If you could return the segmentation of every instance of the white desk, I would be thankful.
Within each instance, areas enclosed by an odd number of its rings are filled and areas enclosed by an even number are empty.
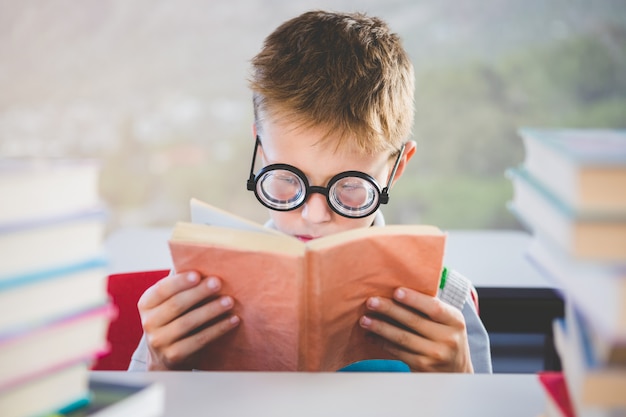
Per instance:
[[[457,270],[466,276],[479,288],[554,288],[553,284],[540,275],[525,258],[525,253],[530,243],[531,237],[527,232],[512,230],[453,230],[448,232],[448,236],[444,261],[446,265]]]
[[[164,417],[249,416],[261,417],[354,416],[364,417],[371,416],[409,416],[440,417],[477,416],[538,417],[545,408],[545,398],[535,374],[519,375],[502,374],[496,375],[353,373],[257,373],[185,372],[152,372],[146,373],[94,372],[92,377],[106,379],[127,378],[131,380],[154,380],[164,384],[166,393]]]

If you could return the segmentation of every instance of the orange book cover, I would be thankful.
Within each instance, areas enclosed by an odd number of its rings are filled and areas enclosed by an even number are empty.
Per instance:
[[[317,239],[304,243],[291,236],[181,222],[176,225],[169,243],[175,271],[195,270],[206,276],[219,276],[223,282],[223,294],[231,295],[235,300],[234,313],[242,319],[241,325],[202,351],[202,369],[212,370],[317,371],[334,371],[359,360],[392,358],[381,347],[377,339],[360,327],[358,321],[365,312],[365,302],[369,296],[391,297],[394,289],[402,285],[434,296],[437,291],[442,270],[446,235],[436,227],[425,225],[395,225],[357,229]]]

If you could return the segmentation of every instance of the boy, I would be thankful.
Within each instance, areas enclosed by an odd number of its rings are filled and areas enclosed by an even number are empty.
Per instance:
[[[391,32],[383,21],[360,14],[345,14],[313,11],[285,22],[267,38],[261,51],[253,60],[251,81],[255,119],[253,131],[256,142],[248,187],[269,210],[269,226],[305,241],[352,228],[382,225],[384,220],[377,206],[386,203],[388,189],[403,173],[416,148],[415,142],[407,141],[412,125],[414,84],[413,67],[397,36]],[[452,270],[437,299],[406,288],[395,289],[393,300],[374,296],[366,301],[367,310],[388,316],[402,328],[368,315],[361,317],[359,325],[385,339],[385,347],[398,361],[373,361],[348,368],[360,370],[396,370],[402,368],[414,371],[491,372],[488,337],[471,300],[470,282]],[[130,365],[130,370],[194,369],[196,352],[239,325],[239,317],[228,313],[235,303],[231,296],[220,293],[221,277],[202,277],[194,271],[181,271],[163,279],[145,292],[138,303],[144,335]],[[226,318],[208,327],[207,322],[225,314]],[[255,160],[260,162],[261,169],[255,173]]]

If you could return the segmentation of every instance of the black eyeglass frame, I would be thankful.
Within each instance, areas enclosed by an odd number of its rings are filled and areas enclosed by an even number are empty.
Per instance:
[[[325,187],[310,185],[306,176],[300,169],[291,165],[281,163],[273,164],[263,167],[255,176],[254,171],[258,147],[262,145],[259,137],[257,134],[251,164],[249,177],[246,184],[247,190],[253,191],[258,201],[264,206],[272,210],[279,211],[291,211],[300,207],[305,204],[311,194],[318,193],[325,196],[329,207],[336,213],[344,217],[357,219],[369,216],[377,210],[381,204],[387,204],[389,200],[389,190],[394,178],[405,147],[404,142],[400,149],[386,186],[382,190],[376,180],[370,175],[360,171],[344,171],[334,176],[330,179]],[[285,170],[294,173],[301,181],[304,187],[304,198],[295,206],[287,208],[280,208],[274,207],[268,204],[259,196],[258,187],[258,181],[265,173],[276,170]],[[339,210],[332,202],[330,196],[330,191],[335,183],[346,177],[357,177],[365,180],[372,184],[377,191],[379,195],[374,206],[367,213],[360,215],[350,215]]]

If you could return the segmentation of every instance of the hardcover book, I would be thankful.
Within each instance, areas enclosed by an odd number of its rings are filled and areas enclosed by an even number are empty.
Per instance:
[[[100,167],[96,160],[82,159],[48,158],[0,158],[0,196],[11,196],[11,198],[4,198],[0,207],[0,226],[25,222],[29,222],[33,219],[52,218],[83,209],[95,207],[101,204],[98,188],[98,183]]]
[[[538,129],[525,128],[518,130],[525,147],[526,157],[524,163],[525,168],[548,189],[568,205],[582,211],[610,213],[626,211],[626,193],[619,190],[626,190],[626,130],[602,129]]]
[[[106,305],[70,316],[53,323],[49,323],[23,333],[10,335],[10,337],[0,337],[0,391],[27,381],[45,376],[72,363],[82,362],[89,363],[95,358],[108,350],[106,335],[110,319],[115,312],[112,306]]]
[[[509,207],[522,223],[526,227],[535,235],[540,235],[556,243],[566,250],[569,255],[575,258],[606,262],[621,262],[626,261],[626,212],[608,214],[592,213],[577,211],[566,204],[544,186],[525,169],[507,169],[507,174],[513,183],[514,195]]]
[[[0,416],[8,417],[56,416],[60,410],[72,409],[86,405],[89,400],[88,384],[89,372],[87,363],[81,362],[57,370],[12,387],[0,390]]]
[[[0,340],[8,335],[25,331],[54,321],[60,318],[98,306],[104,305],[108,301],[106,267],[106,261],[100,257],[72,264],[33,273],[25,273],[10,277],[0,277]]]
[[[624,394],[626,390],[626,368],[619,366],[610,366],[599,361],[589,340],[587,330],[577,313],[572,313],[573,307],[569,304],[565,319],[556,319],[553,326],[556,349],[561,359],[563,370],[569,391],[572,397],[574,408],[580,410],[586,408],[596,408],[609,409],[626,407],[626,398]]]
[[[243,320],[239,326],[204,350],[201,369],[221,370],[334,371],[359,360],[391,358],[381,347],[378,340],[359,326],[358,321],[365,312],[365,302],[369,296],[391,297],[394,289],[403,286],[434,296],[437,292],[441,275],[446,235],[436,227],[427,225],[396,225],[356,229],[304,242],[290,236],[263,231],[263,226],[257,225],[260,231],[242,230],[209,225],[180,222],[175,227],[169,242],[175,271],[195,270],[206,276],[217,276],[223,280],[223,294],[231,295],[235,300],[234,312]]]
[[[51,413],[86,402],[89,365],[99,355],[108,349],[106,333],[111,317],[106,290],[106,275],[102,239],[105,226],[105,213],[98,194],[99,164],[94,160],[55,158],[0,158],[0,254],[0,378],[0,416],[28,417]]]
[[[3,256],[0,266],[0,281],[5,281],[13,279],[20,275],[40,272],[91,259],[97,256],[102,256],[103,251],[102,242],[106,225],[105,213],[102,207],[95,207],[87,209],[75,211],[54,217],[32,219],[28,222],[0,225],[0,252]]]

